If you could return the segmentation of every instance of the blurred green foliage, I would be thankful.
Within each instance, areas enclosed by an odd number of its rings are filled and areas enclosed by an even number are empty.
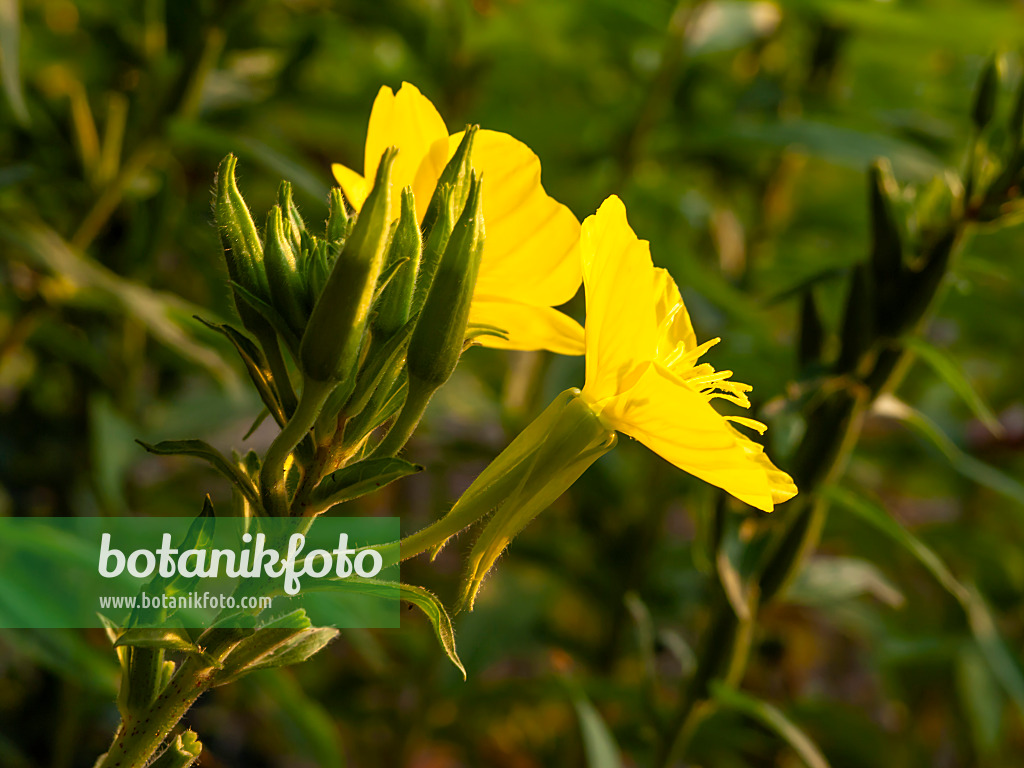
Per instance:
[[[511,133],[539,153],[546,189],[583,219],[612,191],[624,197],[634,227],[681,286],[701,339],[722,335],[711,361],[752,385],[781,467],[801,433],[794,415],[799,289],[814,284],[828,345],[833,346],[849,272],[869,248],[867,169],[876,156],[889,157],[901,183],[965,168],[974,84],[992,51],[1015,51],[1024,41],[1024,10],[997,0],[826,0],[671,2],[536,0],[283,0],[0,0],[0,500],[2,514],[195,514],[203,492],[226,500],[227,484],[197,463],[148,456],[132,442],[196,435],[223,449],[268,443],[267,427],[241,441],[259,407],[216,336],[191,318],[230,316],[208,194],[217,162],[228,151],[240,156],[240,184],[255,211],[270,207],[280,178],[290,179],[307,221],[325,218],[332,160],[359,169],[369,107],[379,86],[411,81],[436,103],[453,131],[468,121]],[[816,555],[787,594],[762,614],[742,689],[716,688],[722,709],[695,733],[690,756],[706,766],[791,766],[823,756],[833,767],[1019,766],[1024,752],[1024,712],[1008,698],[1024,646],[1024,435],[1021,228],[1005,227],[970,238],[925,335],[927,345],[896,394],[917,410],[878,409],[868,417]],[[351,632],[295,671],[271,670],[208,695],[187,718],[205,744],[202,766],[645,766],[657,750],[657,710],[671,708],[704,629],[712,559],[709,526],[716,494],[634,443],[604,458],[517,541],[455,633],[470,682],[451,668],[418,615],[400,632]],[[346,512],[401,515],[409,532],[440,515],[491,457],[558,392],[583,380],[581,360],[472,350],[408,450],[429,470]],[[101,633],[0,635],[0,765],[89,766],[114,731],[116,661]],[[408,562],[404,577],[452,600],[462,542],[431,562]],[[1003,635],[1003,676],[978,656],[991,646],[972,642],[963,612]],[[1006,54],[997,120],[1004,120],[1023,60]],[[899,521],[914,539],[883,535],[881,510]],[[986,426],[966,387],[995,414]],[[970,614],[983,594],[989,613]]]

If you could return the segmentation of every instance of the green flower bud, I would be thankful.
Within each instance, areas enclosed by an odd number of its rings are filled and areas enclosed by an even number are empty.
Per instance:
[[[457,364],[463,349],[471,304],[484,243],[484,222],[482,208],[481,182],[474,172],[465,208],[452,233],[416,325],[408,356],[408,369],[411,377],[435,388],[447,381]]]
[[[306,291],[303,278],[298,266],[296,255],[291,239],[285,234],[289,226],[284,218],[281,206],[276,204],[268,215],[266,225],[266,240],[264,252],[264,265],[268,280],[272,304],[288,325],[297,335],[301,335],[306,319],[307,312],[305,307]]]
[[[389,248],[387,263],[392,264],[405,260],[383,291],[378,303],[373,325],[374,332],[386,339],[405,326],[409,318],[414,289],[422,251],[422,240],[416,212],[414,194],[409,186],[402,190],[400,218]]]
[[[292,247],[297,255],[301,254],[301,234],[306,231],[304,222],[293,200],[291,183],[283,180],[279,186],[277,197],[277,203],[281,208],[286,224],[284,230],[291,243]]]
[[[397,149],[390,148],[383,153],[372,189],[314,307],[301,342],[300,351],[300,367],[307,376],[316,381],[339,381],[351,375],[356,365],[385,253],[390,226],[391,171]]]
[[[328,202],[329,212],[326,228],[326,239],[331,244],[340,244],[345,238],[348,232],[350,220],[341,188],[336,187],[331,189]]]
[[[230,279],[260,298],[268,298],[268,283],[263,266],[263,248],[250,212],[237,186],[235,176],[236,156],[229,154],[222,160],[217,172],[214,208],[218,231],[221,238]],[[239,313],[245,323],[245,311],[239,306]]]
[[[392,456],[398,453],[416,428],[433,394],[450,376],[457,364],[464,346],[470,308],[483,248],[484,228],[480,180],[473,173],[468,197],[463,213],[447,241],[437,272],[417,317],[407,357],[408,391],[401,412],[388,433],[374,450],[373,456]],[[430,237],[424,251],[424,266],[432,245]],[[435,226],[434,236],[440,230]]]

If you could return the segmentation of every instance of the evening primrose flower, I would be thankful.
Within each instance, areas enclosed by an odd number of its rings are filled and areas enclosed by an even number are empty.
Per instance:
[[[710,404],[717,397],[748,408],[748,386],[731,381],[731,371],[718,371],[697,359],[719,339],[699,344],[676,284],[665,270],[653,267],[647,242],[638,239],[628,223],[623,203],[613,195],[583,224],[581,236],[582,271],[586,293],[585,388],[565,391],[483,471],[443,520],[402,542],[402,558],[408,558],[431,546],[437,549],[451,536],[496,509],[471,551],[459,607],[470,607],[483,578],[511,539],[571,485],[594,461],[613,447],[617,431],[632,436],[681,469],[766,512],[798,493],[791,478],[772,464],[761,446],[740,432],[734,423],[763,432],[765,425],[748,418],[720,415]]]
[[[638,439],[671,463],[766,513],[798,492],[790,477],[773,466],[762,447],[735,429],[735,423],[763,433],[766,426],[749,418],[720,415],[710,404],[717,397],[747,408],[749,386],[730,381],[731,371],[716,372],[710,364],[696,362],[719,338],[698,345],[691,321],[675,283],[665,270],[653,268],[647,241],[639,240],[628,224],[624,204],[613,195],[583,225],[581,246],[587,309],[586,338],[586,383],[580,396],[606,426]]]
[[[583,354],[583,329],[572,319],[552,308],[570,300],[582,281],[579,253],[580,224],[570,210],[547,195],[540,183],[540,164],[536,155],[524,144],[504,133],[480,129],[475,138],[470,164],[483,176],[483,209],[487,234],[469,319],[470,325],[495,327],[506,332],[507,338],[488,335],[476,338],[484,346],[523,350],[546,349],[563,354]],[[366,198],[380,158],[387,146],[400,148],[391,174],[395,190],[411,185],[421,221],[440,175],[462,139],[462,132],[450,136],[444,122],[432,103],[408,82],[396,94],[387,86],[380,88],[371,112],[365,148],[363,175],[337,163],[331,169],[350,203],[359,210]],[[399,217],[400,196],[394,195],[392,219]]]

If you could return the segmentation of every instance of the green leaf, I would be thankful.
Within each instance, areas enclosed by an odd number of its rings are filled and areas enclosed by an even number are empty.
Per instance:
[[[1024,719],[1024,672],[1000,635],[990,610],[981,594],[974,588],[960,583],[935,552],[902,526],[880,505],[847,490],[834,486],[826,486],[821,494],[830,501],[857,515],[902,546],[923,565],[944,588],[958,601],[965,613],[970,630],[995,678],[1014,702],[1020,714]]]
[[[215,686],[228,684],[255,670],[282,667],[302,663],[321,650],[339,635],[339,630],[332,628],[313,628],[307,627],[299,629],[284,627],[264,627],[256,630],[240,641],[225,660],[223,672],[216,677]],[[284,618],[298,619],[298,613],[308,626],[304,611],[296,611]]]
[[[938,348],[920,337],[909,336],[902,340],[903,345],[929,365],[964,402],[993,435],[1001,436],[1004,431],[998,419],[976,391],[954,358],[947,352]]]
[[[600,713],[578,685],[573,685],[573,703],[579,723],[586,759],[587,768],[622,768],[622,762],[619,749],[611,732]]]
[[[150,766],[150,768],[190,768],[199,757],[202,751],[202,746],[196,733],[191,730],[187,730],[182,733],[176,735],[165,749]]]
[[[223,475],[233,482],[242,494],[258,509],[262,509],[262,503],[254,484],[239,468],[206,442],[197,439],[163,441],[154,445],[146,443],[140,440],[136,440],[147,452],[157,455],[186,455],[198,457],[208,462]]]
[[[906,600],[903,595],[872,562],[860,558],[816,555],[803,566],[786,592],[785,597],[788,602],[812,606],[827,607],[866,594],[893,608],[900,608]]]
[[[114,643],[115,648],[132,647],[158,649],[198,654],[202,653],[201,649],[194,643],[186,631],[182,629],[166,628],[131,628],[122,632]]]
[[[4,92],[11,110],[21,127],[28,127],[30,120],[23,92],[20,71],[20,24],[19,0],[0,0],[0,75]]]
[[[319,513],[339,504],[375,491],[396,480],[422,471],[423,467],[397,458],[370,458],[335,471],[323,478],[313,491],[309,502],[312,509]]]
[[[427,616],[433,627],[438,640],[449,659],[459,670],[466,680],[466,670],[458,656],[455,645],[454,632],[450,618],[443,605],[435,595],[427,590],[418,586],[380,580],[350,577],[343,580],[344,588],[368,594],[379,594],[386,597],[394,594],[397,590],[401,599],[416,606]]]
[[[324,648],[341,633],[338,629],[326,627],[324,628],[310,628],[301,631],[276,649],[257,664],[253,665],[252,669],[288,666],[304,662]]]
[[[739,690],[727,686],[717,681],[712,681],[710,687],[713,699],[721,706],[749,716],[774,732],[786,742],[809,768],[829,768],[829,764],[819,749],[807,735],[776,707]]]
[[[987,488],[1016,502],[1020,506],[1008,508],[1018,515],[1024,515],[1024,484],[995,468],[971,456],[958,447],[934,422],[922,413],[892,396],[885,396],[877,401],[873,409],[878,413],[901,420],[934,445],[949,461],[955,470],[965,477]]]
[[[975,747],[981,756],[992,757],[997,750],[1000,739],[1004,701],[1003,693],[977,645],[971,644],[961,649],[956,661],[956,685]]]
[[[72,301],[92,298],[93,304],[103,310],[132,318],[143,325],[155,338],[182,356],[206,368],[217,380],[233,389],[237,388],[238,380],[233,370],[213,350],[196,340],[196,331],[202,327],[192,319],[201,309],[173,294],[155,291],[118,275],[89,257],[76,251],[54,229],[41,225],[24,225],[17,229],[4,225],[0,230],[0,235],[17,243],[34,263],[61,278],[75,291],[68,291]]]

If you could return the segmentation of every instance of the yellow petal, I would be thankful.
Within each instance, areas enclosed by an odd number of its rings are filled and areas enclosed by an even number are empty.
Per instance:
[[[632,436],[678,467],[726,491],[741,500],[766,512],[772,511],[774,505],[794,496],[797,490],[790,477],[772,464],[761,446],[740,433],[712,408],[705,396],[693,390],[661,365],[649,365],[628,392],[606,403],[601,416],[609,426]]]
[[[578,246],[580,227],[578,220],[568,208],[547,195],[541,184],[541,166],[538,158],[526,145],[507,134],[489,130],[479,130],[475,138],[471,164],[483,177],[483,207],[486,237],[478,281],[478,292],[538,306],[558,306],[568,301],[579,289],[581,278]],[[450,158],[462,138],[461,132],[450,137],[448,149]]]
[[[498,297],[477,294],[474,297],[470,312],[469,323],[494,326],[507,332],[508,340],[489,335],[478,337],[477,341],[483,346],[502,349],[529,350],[544,349],[567,355],[581,355],[584,351],[584,330],[576,321],[555,309],[511,302]]]
[[[655,355],[657,336],[657,319],[655,313],[655,276],[648,243],[638,239],[628,224],[624,206],[616,196],[607,199],[595,214],[584,221],[581,237],[581,256],[586,294],[586,383],[583,396],[593,403],[626,391],[632,384],[634,378]]]
[[[657,347],[659,361],[664,362],[682,343],[685,353],[697,348],[696,338],[691,321],[676,284],[670,274],[664,268],[655,268],[656,317],[659,328],[659,337]]]
[[[365,178],[343,165],[336,163],[331,165],[333,174],[348,201],[355,210],[360,210],[369,192],[369,185]]]
[[[364,178],[373,179],[381,156],[388,147],[397,146],[399,150],[392,171],[392,218],[398,218],[400,211],[400,195],[396,193],[406,186],[412,186],[417,198],[417,208],[425,212],[430,195],[443,167],[435,168],[437,155],[432,149],[439,142],[442,155],[447,145],[448,132],[442,118],[432,103],[415,86],[404,82],[396,95],[387,85],[380,89],[371,110],[364,156]]]

